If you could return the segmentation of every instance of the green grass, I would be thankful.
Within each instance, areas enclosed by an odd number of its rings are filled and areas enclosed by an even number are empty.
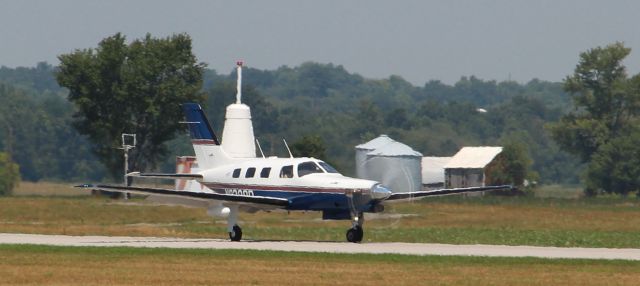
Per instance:
[[[464,257],[446,256],[415,256],[380,254],[343,254],[232,250],[155,249],[113,247],[65,247],[18,245],[0,245],[0,284],[47,285],[203,285],[334,285],[338,284],[395,285],[518,285],[635,285],[640,278],[640,262],[617,260]]]
[[[577,185],[573,186],[561,185],[544,185],[537,187],[534,191],[535,197],[546,198],[562,198],[575,199],[583,197],[584,193],[582,187]]]
[[[388,204],[384,216],[368,217],[365,224],[365,242],[383,242],[387,241],[468,244],[492,244],[582,247],[640,248],[640,200],[635,197],[610,196],[594,198],[569,199],[528,197],[499,197],[491,196],[471,198],[449,196],[404,203]],[[208,218],[204,209],[150,205],[139,199],[126,201],[84,196],[66,197],[31,195],[0,198],[0,232],[84,235],[111,235],[207,238],[227,238],[225,218]],[[241,213],[240,220],[245,239],[270,240],[301,240],[344,241],[346,229],[351,225],[348,221],[322,221],[320,212],[280,212],[259,212],[254,214]]]

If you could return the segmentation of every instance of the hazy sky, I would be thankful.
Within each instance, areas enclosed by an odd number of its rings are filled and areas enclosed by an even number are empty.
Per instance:
[[[348,70],[370,78],[385,78],[393,74],[399,75],[419,86],[432,79],[452,84],[462,76],[474,75],[483,79],[528,81],[533,78],[558,81],[570,74],[577,63],[579,52],[620,40],[634,50],[626,63],[631,73],[640,71],[640,1],[575,1],[547,0],[515,1],[450,0],[436,1],[300,1],[124,1],[0,0],[0,66],[33,66],[40,61],[58,64],[57,55],[79,49],[93,47],[103,38],[120,31],[130,39],[142,37],[148,32],[155,36],[166,36],[184,31],[192,36],[196,57],[223,74],[232,70],[237,59],[244,59],[248,66],[263,69],[274,69],[282,65],[295,66],[307,60],[342,65]]]

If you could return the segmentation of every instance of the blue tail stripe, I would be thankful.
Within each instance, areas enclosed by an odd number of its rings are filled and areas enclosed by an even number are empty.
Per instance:
[[[195,103],[186,103],[182,105],[182,106],[187,122],[189,128],[190,134],[192,140],[213,140],[216,145],[219,145],[219,142],[210,125],[200,105]]]

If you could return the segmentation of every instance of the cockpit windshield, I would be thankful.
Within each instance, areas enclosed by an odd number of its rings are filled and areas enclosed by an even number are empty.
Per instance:
[[[298,177],[302,177],[309,174],[316,173],[323,173],[323,171],[316,163],[312,162],[304,162],[299,164],[297,169],[298,171]]]
[[[328,164],[324,162],[321,161],[317,163],[328,173],[339,173],[335,168]]]

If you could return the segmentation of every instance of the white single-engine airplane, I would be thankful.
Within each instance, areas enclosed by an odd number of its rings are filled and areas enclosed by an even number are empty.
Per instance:
[[[250,212],[280,209],[290,211],[322,211],[322,219],[345,220],[352,220],[352,227],[346,232],[346,237],[349,242],[360,242],[363,238],[364,212],[383,212],[385,202],[423,197],[505,189],[512,186],[492,186],[412,192],[394,192],[376,181],[360,179],[343,176],[326,162],[313,158],[298,158],[256,157],[256,148],[249,106],[241,103],[241,80],[242,62],[237,65],[238,77],[236,103],[227,106],[222,142],[215,135],[200,105],[193,103],[182,104],[200,172],[168,174],[134,172],[127,175],[135,177],[192,180],[200,183],[200,190],[182,191],[168,189],[113,185],[82,185],[77,187],[103,191],[165,196],[181,201],[185,199],[200,201],[200,205],[207,207],[209,216],[227,217],[227,227],[230,239],[234,241],[241,241],[242,230],[238,224],[238,212],[242,210]]]

